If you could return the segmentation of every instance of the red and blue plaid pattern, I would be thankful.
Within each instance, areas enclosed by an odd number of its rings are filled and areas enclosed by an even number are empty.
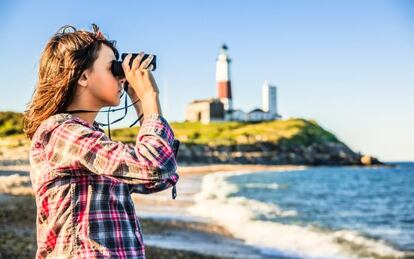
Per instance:
[[[158,114],[153,114],[144,120],[137,137],[135,145],[111,141],[95,121],[93,125],[68,113],[61,113],[52,116],[42,123],[33,137],[30,151],[31,179],[36,198],[37,210],[37,243],[38,247],[36,258],[145,258],[144,242],[140,224],[135,212],[134,206],[130,193],[135,192],[147,194],[164,190],[175,185],[178,180],[175,144],[174,133],[165,118]]]

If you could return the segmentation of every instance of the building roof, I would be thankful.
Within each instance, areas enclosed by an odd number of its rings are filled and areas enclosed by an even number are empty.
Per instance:
[[[240,109],[230,109],[226,111],[227,113],[240,112],[245,112]]]
[[[259,108],[255,108],[257,109],[254,109],[247,113],[250,113],[248,114],[255,112],[259,112],[266,113],[266,112]]]
[[[220,101],[220,99],[216,98],[209,98],[205,99],[196,99],[191,101],[191,103],[199,103],[206,102],[210,103]]]

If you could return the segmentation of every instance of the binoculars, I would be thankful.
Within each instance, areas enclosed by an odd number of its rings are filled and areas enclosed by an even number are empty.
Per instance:
[[[125,77],[124,71],[122,66],[122,62],[123,62],[125,58],[129,53],[122,53],[121,57],[121,61],[114,61],[111,66],[111,70],[114,76],[117,77]],[[151,71],[154,71],[156,68],[156,57],[154,54],[151,63],[147,66],[153,65],[153,67]],[[138,53],[132,53],[131,52],[132,56],[130,60],[129,65],[132,66],[133,61],[138,55]],[[144,54],[143,59],[142,57],[141,64],[147,57],[151,54]]]

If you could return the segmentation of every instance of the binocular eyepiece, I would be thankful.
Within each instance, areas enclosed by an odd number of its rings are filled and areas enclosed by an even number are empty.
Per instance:
[[[117,77],[125,77],[124,71],[122,66],[122,62],[123,62],[125,58],[129,53],[122,53],[121,57],[121,61],[114,61],[111,66],[111,70],[114,76]],[[156,68],[156,57],[154,54],[151,62],[148,66],[148,68],[151,64],[153,67],[151,71],[154,71]],[[138,53],[132,53],[131,52],[132,56],[130,60],[129,65],[132,66],[133,61],[138,55]],[[148,58],[148,56],[151,54],[144,54],[144,55],[141,62]]]

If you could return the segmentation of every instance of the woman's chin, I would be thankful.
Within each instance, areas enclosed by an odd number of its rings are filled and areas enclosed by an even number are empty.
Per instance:
[[[105,99],[104,104],[105,102],[105,106],[106,106],[110,107],[108,106],[114,107],[120,105],[121,101],[120,94],[116,95],[110,98]]]
[[[114,105],[112,106],[117,106],[121,103],[121,99],[119,97],[115,99],[114,100]]]
[[[119,99],[117,100],[112,100],[106,103],[108,104],[105,106],[107,106],[110,107],[108,106],[114,107],[118,106],[120,104],[120,100]]]

